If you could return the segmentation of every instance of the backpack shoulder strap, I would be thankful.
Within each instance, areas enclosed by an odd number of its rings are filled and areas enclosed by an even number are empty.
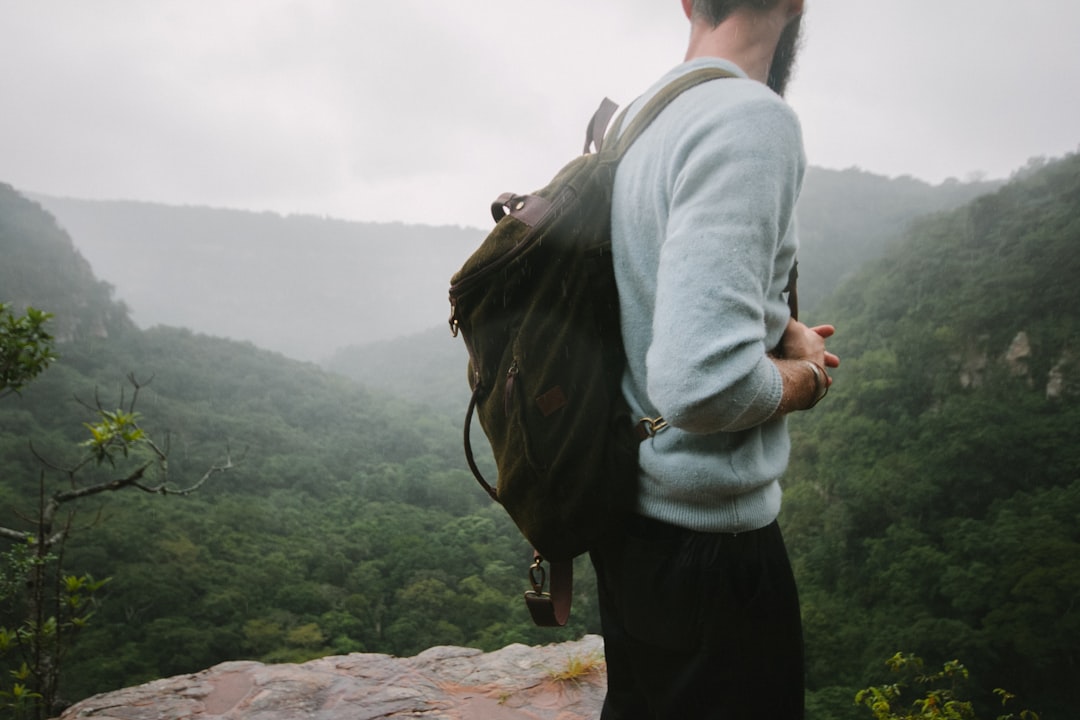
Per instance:
[[[620,131],[613,151],[620,157],[667,106],[673,100],[687,90],[700,84],[715,79],[736,77],[733,73],[718,67],[707,67],[692,71],[677,78],[658,91],[634,117],[624,131],[620,130],[625,119],[626,109],[620,116],[616,124]]]

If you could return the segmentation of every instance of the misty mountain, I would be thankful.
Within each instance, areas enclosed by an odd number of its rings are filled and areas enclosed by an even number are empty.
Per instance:
[[[71,236],[97,276],[112,284],[138,326],[169,325],[242,340],[304,360],[324,361],[336,350],[419,333],[441,325],[448,314],[446,295],[449,278],[482,240],[485,229],[349,222],[325,218],[117,201],[92,201],[33,195]],[[837,171],[810,169],[799,211],[803,248],[800,261],[802,308],[810,310],[861,263],[877,257],[919,216],[957,206],[999,184],[947,182],[936,187],[911,178],[889,179],[856,170]]]
[[[89,337],[104,337],[123,328],[133,327],[126,306],[113,300],[113,287],[95,276],[89,263],[75,248],[71,238],[57,223],[55,219],[38,205],[22,196],[10,185],[0,183],[0,302],[9,303],[20,309],[27,305],[46,308],[55,315],[49,330],[61,341]]]
[[[977,197],[1001,188],[1003,180],[960,182],[952,178],[936,186],[908,176],[888,178],[854,168],[838,171],[810,167],[807,173],[797,209],[800,241],[799,265],[800,297],[802,308],[811,311],[866,262],[881,257],[890,245],[902,239],[915,220],[927,215],[960,207]]]
[[[441,326],[395,339],[341,348],[323,364],[326,369],[350,378],[359,383],[376,387],[454,418],[461,417],[470,397],[466,374],[467,354],[462,339],[453,337],[447,325]]]
[[[482,232],[464,228],[351,222],[315,217],[195,207],[179,207],[137,202],[90,201],[33,195],[68,232],[97,275],[112,283],[140,328],[161,324],[242,340],[303,360],[322,360],[340,346],[364,344],[430,328],[448,314],[446,291],[449,277],[482,238]]]

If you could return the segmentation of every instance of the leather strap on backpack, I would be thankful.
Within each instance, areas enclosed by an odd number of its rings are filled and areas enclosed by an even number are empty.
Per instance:
[[[798,320],[799,312],[799,306],[797,285],[798,273],[798,261],[795,260],[789,273],[788,282],[784,290],[788,295],[787,302],[792,319]]]
[[[550,561],[550,578],[549,591],[545,592],[544,587],[547,582],[547,574],[543,566],[544,559],[535,549],[533,562],[529,570],[529,579],[533,589],[524,593],[526,605],[535,625],[543,627],[563,627],[569,618],[572,603],[573,567],[573,560]]]
[[[619,105],[605,97],[591,119],[587,127],[586,136],[584,145],[583,154],[590,154],[590,146],[594,146],[597,153],[601,151],[606,130]]]

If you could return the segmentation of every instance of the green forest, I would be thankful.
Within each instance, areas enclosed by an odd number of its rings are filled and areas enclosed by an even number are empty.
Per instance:
[[[49,312],[57,359],[17,392],[0,396],[0,528],[27,534],[40,519],[40,498],[125,477],[145,463],[148,477],[134,485],[81,498],[63,506],[69,537],[50,564],[63,566],[76,588],[58,587],[57,597],[81,593],[57,696],[62,701],[241,658],[283,663],[357,651],[410,655],[439,643],[494,649],[513,643],[552,643],[599,631],[588,564],[579,567],[572,625],[560,631],[533,627],[521,602],[530,552],[508,519],[475,484],[460,453],[465,367],[450,333],[429,333],[340,355],[325,368],[237,342],[170,327],[139,329],[50,214],[6,185],[0,188],[0,302]],[[807,305],[806,320],[837,325],[833,348],[844,360],[826,402],[791,420],[794,448],[781,518],[802,596],[808,664],[808,717],[815,720],[869,718],[853,699],[860,688],[891,680],[885,661],[899,651],[918,654],[934,667],[958,657],[971,672],[967,691],[987,718],[1000,714],[994,688],[1005,687],[1044,718],[1069,717],[1080,704],[1080,408],[1080,316],[1075,278],[1080,276],[1080,157],[1033,164],[1010,182],[964,202],[926,199],[923,217],[902,232],[881,228],[882,243],[837,270],[836,286]],[[0,534],[0,628],[19,628],[28,605],[14,575],[27,564],[17,541]],[[826,206],[845,210],[803,218],[804,233],[820,244],[829,232],[853,248],[871,210],[830,195]],[[86,462],[104,415],[120,417],[137,412],[140,438],[102,462]],[[8,688],[23,663],[15,646],[0,644],[0,688]],[[822,285],[827,263],[806,261]],[[916,201],[895,200],[909,217]],[[195,493],[181,494],[215,469]]]

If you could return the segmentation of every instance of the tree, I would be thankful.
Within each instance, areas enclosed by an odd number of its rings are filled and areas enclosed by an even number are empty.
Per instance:
[[[39,475],[37,505],[34,517],[21,517],[26,528],[0,527],[0,538],[12,542],[11,550],[0,556],[0,602],[13,608],[12,616],[23,618],[14,628],[0,627],[0,657],[14,655],[11,687],[0,690],[0,696],[16,717],[48,718],[57,703],[62,661],[93,612],[96,594],[109,580],[97,580],[89,574],[74,575],[64,571],[64,547],[75,526],[75,505],[86,498],[127,488],[160,495],[189,495],[214,475],[231,469],[231,458],[211,467],[191,486],[179,489],[168,482],[168,445],[159,446],[140,425],[141,416],[135,410],[140,389],[144,386],[132,373],[127,377],[134,390],[129,403],[121,396],[118,409],[107,409],[98,397],[89,408],[97,421],[84,424],[90,437],[80,444],[81,456],[72,466],[59,466],[30,449],[43,467]],[[19,391],[56,359],[52,351],[53,337],[42,328],[51,315],[30,308],[19,318],[0,303],[0,397]],[[46,491],[46,470],[59,474],[65,482],[51,493]]]
[[[51,314],[28,307],[24,315],[19,316],[12,312],[8,304],[0,303],[0,398],[19,391],[22,387],[42,372],[56,359],[52,349],[53,338],[44,328],[45,323],[52,318]]]

